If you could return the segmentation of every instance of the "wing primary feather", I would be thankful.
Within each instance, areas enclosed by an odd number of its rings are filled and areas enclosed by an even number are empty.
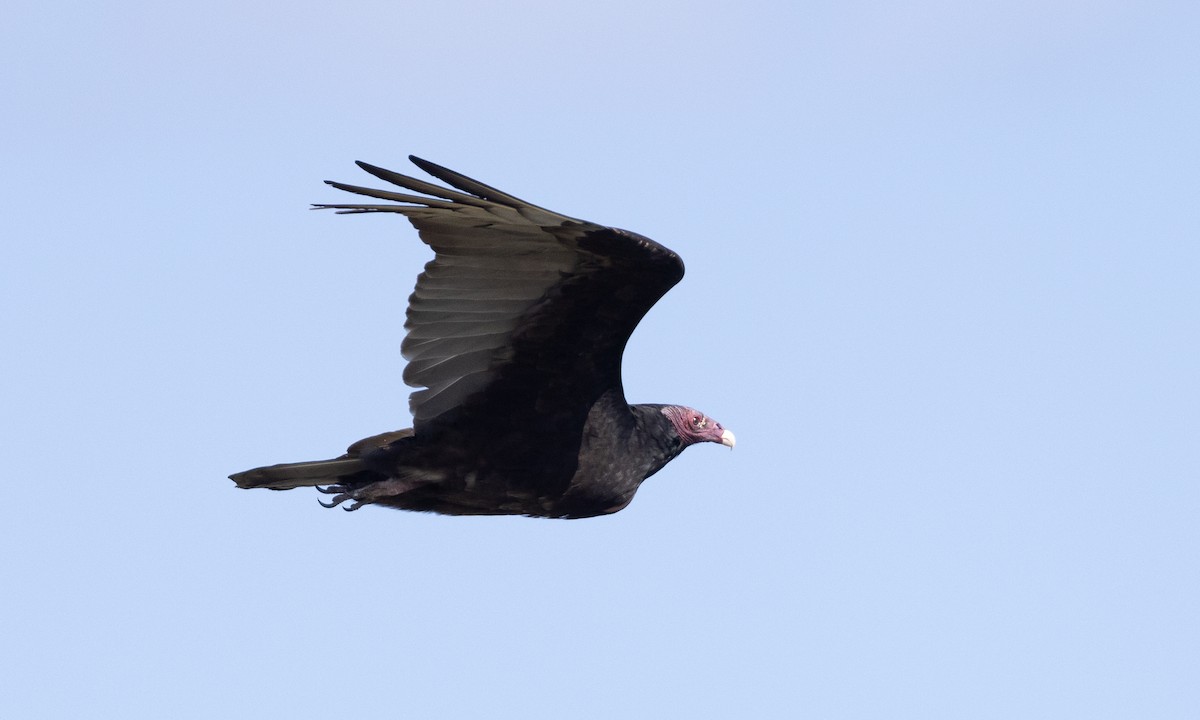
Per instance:
[[[533,204],[449,169],[410,154],[409,159],[421,169],[433,176],[459,189],[490,201],[517,208],[537,210],[550,216],[561,222],[581,222],[575,219]]]
[[[532,204],[492,187],[444,167],[418,157],[414,155],[409,155],[410,161],[429,174],[459,189],[484,199],[508,205],[532,205]]]
[[[426,193],[438,197],[477,207],[487,208],[491,204],[477,197],[453,190],[360,161],[355,162],[360,168],[386,182],[417,192]]]
[[[331,209],[335,210],[336,214],[352,214],[385,212],[398,213],[402,213],[408,208],[404,206],[389,206],[358,204],[312,204],[311,210],[320,210]]]
[[[329,185],[337,189],[360,195],[386,200],[409,203],[417,205],[435,208],[456,209],[456,203],[449,201],[370,188],[342,183],[335,181],[324,181]]]

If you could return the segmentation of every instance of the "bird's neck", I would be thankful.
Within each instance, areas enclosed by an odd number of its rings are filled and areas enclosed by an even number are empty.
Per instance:
[[[673,424],[662,412],[662,404],[640,404],[630,406],[633,415],[635,426],[634,438],[642,446],[641,451],[650,460],[651,465],[646,477],[652,475],[681,453],[686,446],[681,439]]]

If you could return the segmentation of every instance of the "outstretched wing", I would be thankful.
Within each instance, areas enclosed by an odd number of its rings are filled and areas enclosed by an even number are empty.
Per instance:
[[[543,209],[435,164],[410,156],[416,166],[457,189],[452,189],[359,162],[359,166],[376,177],[418,195],[329,182],[335,188],[396,204],[319,204],[346,213],[393,212],[407,216],[436,256],[426,265],[409,300],[402,351],[409,363],[402,378],[417,389],[409,398],[417,433],[434,431],[451,420],[483,429],[499,421],[553,425],[582,423],[588,408],[602,395],[615,391],[621,398],[620,359],[630,334],[650,307],[684,276],[683,262],[670,250],[640,235],[579,220]]]

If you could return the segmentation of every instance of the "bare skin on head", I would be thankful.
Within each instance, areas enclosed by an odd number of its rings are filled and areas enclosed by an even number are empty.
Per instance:
[[[724,429],[722,425],[703,413],[692,408],[681,406],[664,406],[661,411],[672,423],[685,445],[689,445],[701,442],[713,442],[722,444],[733,449],[735,445],[735,436],[731,431]]]

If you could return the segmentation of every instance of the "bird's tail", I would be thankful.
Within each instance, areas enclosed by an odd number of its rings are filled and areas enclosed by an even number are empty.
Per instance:
[[[288,490],[301,487],[316,487],[326,485],[356,487],[382,478],[370,471],[362,460],[363,455],[404,442],[413,436],[413,430],[408,428],[383,433],[357,441],[348,448],[346,455],[328,460],[280,464],[256,468],[229,476],[241,488],[266,488],[276,490]]]
[[[329,460],[279,464],[257,468],[231,475],[230,478],[241,488],[266,488],[274,490],[288,490],[301,487],[312,487],[338,484],[349,478],[367,470],[359,457],[343,457]]]

